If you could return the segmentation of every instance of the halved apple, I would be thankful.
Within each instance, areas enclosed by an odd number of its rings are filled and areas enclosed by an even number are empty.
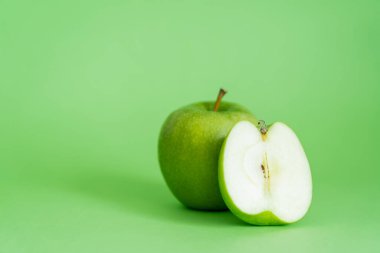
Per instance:
[[[263,121],[260,128],[247,121],[241,121],[234,126],[223,144],[220,155],[219,168],[219,184],[223,199],[230,210],[239,218],[248,223],[258,225],[277,225],[291,223],[298,221],[305,215],[311,203],[312,195],[312,179],[309,164],[301,144],[293,131],[283,123],[275,123],[268,129]]]

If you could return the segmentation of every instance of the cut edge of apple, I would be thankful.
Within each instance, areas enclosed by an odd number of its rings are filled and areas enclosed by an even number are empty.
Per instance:
[[[256,225],[281,225],[295,222],[303,218],[310,206],[312,197],[312,183],[310,167],[302,146],[294,132],[283,123],[278,122],[273,124],[269,129],[259,129],[249,121],[239,121],[232,129],[222,145],[219,160],[219,184],[223,199],[232,213],[245,222]]]

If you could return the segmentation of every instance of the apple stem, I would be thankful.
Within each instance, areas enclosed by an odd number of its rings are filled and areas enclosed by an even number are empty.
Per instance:
[[[218,96],[216,101],[214,107],[213,111],[216,112],[218,111],[221,101],[224,96],[227,92],[225,89],[221,88],[220,88]]]
[[[259,129],[260,127],[260,132],[264,135],[267,133],[268,129],[264,120],[259,120],[258,123]]]

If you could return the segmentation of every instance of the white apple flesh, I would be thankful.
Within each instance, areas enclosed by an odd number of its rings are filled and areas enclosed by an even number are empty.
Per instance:
[[[305,215],[311,203],[312,195],[312,182],[309,164],[301,144],[292,130],[283,123],[274,123],[268,130],[265,126],[259,130],[255,125],[246,121],[241,121],[235,125],[226,139],[221,151],[219,167],[219,181],[223,199],[231,211],[239,218],[249,223],[257,225],[275,225],[291,223],[298,221]]]

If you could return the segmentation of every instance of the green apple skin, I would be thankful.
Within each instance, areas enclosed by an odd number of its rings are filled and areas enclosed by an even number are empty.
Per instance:
[[[219,162],[219,185],[222,196],[229,210],[237,217],[243,221],[250,224],[255,225],[284,225],[288,223],[280,219],[270,211],[265,211],[256,215],[248,214],[239,209],[234,203],[227,190],[226,184],[224,179],[224,175],[223,171],[224,171],[223,165],[224,157],[224,151],[226,143],[226,139],[222,145],[220,153]]]
[[[257,124],[256,118],[247,110],[243,107],[237,104],[226,102],[222,102],[217,112],[213,111],[214,102],[201,102],[186,106],[175,111],[167,118],[161,130],[158,147],[158,153],[161,170],[167,184],[171,191],[178,200],[186,206],[193,209],[214,211],[227,209],[220,192],[218,180],[218,169],[219,153],[225,138],[237,121],[246,120]]]

